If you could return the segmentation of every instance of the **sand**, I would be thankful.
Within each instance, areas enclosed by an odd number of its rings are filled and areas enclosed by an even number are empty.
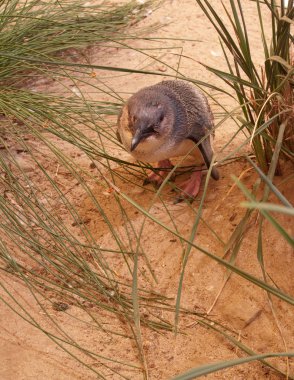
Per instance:
[[[182,307],[201,313],[208,312],[219,293],[217,301],[210,313],[213,319],[234,331],[234,336],[257,353],[286,351],[266,293],[234,273],[225,285],[226,272],[222,267],[194,248],[190,254],[183,281]],[[191,78],[206,81],[217,86],[224,85],[203,67],[200,62],[225,70],[225,61],[215,32],[193,0],[175,1],[166,1],[157,9],[149,13],[139,26],[147,26],[157,22],[164,23],[163,27],[148,36],[178,38],[160,44],[145,40],[134,42],[135,47],[148,48],[156,46],[169,46],[161,60],[173,67],[177,67],[181,52],[180,71]],[[3,302],[0,309],[1,330],[0,351],[0,378],[4,380],[51,379],[95,379],[96,375],[67,354],[43,333],[17,315]],[[180,334],[175,335],[171,332],[157,332],[142,326],[142,341],[151,380],[168,379],[190,368],[226,359],[238,358],[245,355],[217,332],[195,323],[196,316],[182,315],[179,322]],[[54,310],[49,302],[42,301],[40,306],[25,286],[16,278],[11,275],[1,273],[1,280],[11,292],[29,307],[32,315],[49,331],[56,331],[54,326],[45,317],[42,306],[58,321],[67,332],[83,345],[104,356],[131,362],[140,367],[138,353],[132,339],[113,336],[79,322],[78,318],[87,320],[88,316],[75,305],[71,305],[67,313]],[[143,230],[141,242],[159,283],[152,281],[144,260],[139,259],[139,285],[168,297],[174,305],[182,266],[183,244],[170,233],[147,220]],[[211,179],[203,210],[203,217],[217,233],[223,243],[227,241],[246,211],[239,204],[245,198],[232,181],[232,175],[241,176],[244,183],[250,190],[258,178],[243,159],[220,167],[221,178],[217,183]],[[135,74],[130,75],[98,73],[104,82],[127,97],[138,89],[168,77],[172,70],[161,63],[155,63],[138,52],[126,49],[118,50],[112,47],[100,47],[89,49],[90,62],[95,64],[159,70],[163,76]],[[185,203],[173,205],[173,195],[168,186],[163,190],[162,196],[168,208],[169,215],[160,200],[153,202],[154,193],[151,185],[141,190],[142,176],[126,175],[124,169],[114,166],[114,170],[135,182],[135,186],[124,179],[116,179],[115,183],[119,190],[133,199],[146,209],[152,204],[151,214],[171,227],[173,222],[184,236],[189,237],[201,196],[190,206]],[[264,249],[266,269],[278,288],[289,294],[294,294],[293,252],[272,226],[264,222]],[[97,243],[109,249],[117,247],[111,234],[88,195],[64,169],[60,168],[57,174],[58,181],[75,205]],[[262,273],[256,255],[258,227],[257,220],[252,218],[235,263],[242,269],[261,279]],[[284,377],[260,363],[254,362],[206,376],[210,379],[280,379]],[[124,219],[112,192],[106,192],[105,183],[94,182],[89,185],[122,239],[127,239]],[[288,351],[294,350],[294,340],[293,307],[273,297],[273,304]],[[263,64],[263,58],[255,4],[251,0],[241,2],[250,21],[249,32],[252,44],[252,54],[256,63]],[[194,243],[222,257],[224,253],[224,247],[220,240],[213,236],[207,226],[201,222]],[[224,151],[220,151],[235,131],[235,125],[229,120],[217,129],[214,148],[220,159],[235,148],[242,137],[236,140]],[[75,158],[78,165],[89,170],[90,159],[69,144],[52,137],[52,141],[67,154]],[[108,260],[122,282],[130,283],[130,275],[121,256],[109,254]],[[124,331],[129,335],[128,327],[120,320],[105,312],[98,315],[104,323],[108,323],[110,329]],[[122,199],[122,205],[135,228],[140,229],[143,218],[133,206]],[[144,379],[139,369],[131,370],[118,363],[110,365],[129,379]],[[56,172],[56,160],[44,149],[39,158],[50,172]],[[110,372],[102,366],[99,358],[89,362],[108,379],[121,379],[119,375]],[[25,153],[19,154],[19,160],[31,177],[36,180],[33,164]],[[288,199],[294,201],[293,180],[282,183],[280,189]],[[109,151],[118,157],[128,160],[132,160],[128,154],[118,147],[110,146]],[[78,237],[79,230],[66,215],[63,221]],[[155,316],[169,319],[172,324],[174,314],[155,310]],[[225,106],[231,109],[236,105],[229,97],[217,98]],[[282,371],[286,370],[286,360],[276,359],[271,361]],[[220,108],[211,102],[216,121],[221,120]],[[278,218],[293,233],[290,217]],[[215,1],[214,6],[218,14],[225,15],[220,1]],[[291,169],[287,165],[283,176],[275,179],[276,183],[281,183]],[[141,313],[150,316],[150,309],[141,307]],[[45,88],[54,91],[56,84],[48,83]],[[91,173],[98,178],[100,173],[92,166]],[[8,300],[6,292],[0,288],[0,296]],[[37,89],[45,86],[40,83],[35,83]],[[90,93],[93,99],[98,98],[98,94]],[[294,371],[292,362],[290,366],[293,377]],[[147,273],[148,280],[141,274]]]

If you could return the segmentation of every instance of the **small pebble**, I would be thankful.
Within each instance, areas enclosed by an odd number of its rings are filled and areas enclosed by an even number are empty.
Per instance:
[[[61,302],[53,302],[52,307],[54,310],[59,311],[67,311],[65,310],[69,309],[69,305],[67,303]]]

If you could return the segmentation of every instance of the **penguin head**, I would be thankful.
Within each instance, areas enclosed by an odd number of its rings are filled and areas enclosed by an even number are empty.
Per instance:
[[[128,103],[129,123],[129,127],[133,135],[130,148],[131,152],[134,151],[139,144],[145,141],[152,140],[160,140],[165,139],[172,134],[174,120],[174,116],[169,104],[169,99],[165,96],[161,94],[158,94],[154,91],[141,91],[130,98]]]

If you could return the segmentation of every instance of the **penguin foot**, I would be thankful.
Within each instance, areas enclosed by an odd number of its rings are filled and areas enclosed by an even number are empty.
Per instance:
[[[202,173],[201,171],[197,171],[193,172],[190,178],[182,183],[180,186],[180,193],[175,200],[174,203],[175,204],[182,202],[183,200],[187,200],[191,202],[193,201],[199,192],[201,183]]]
[[[150,173],[143,183],[144,186],[151,183],[155,185],[156,187],[160,187],[160,186],[168,175],[169,174],[169,170],[165,170],[166,169],[171,169],[174,167],[173,166],[169,159],[159,161],[156,168],[160,168],[165,169],[163,170],[157,170],[153,172]]]

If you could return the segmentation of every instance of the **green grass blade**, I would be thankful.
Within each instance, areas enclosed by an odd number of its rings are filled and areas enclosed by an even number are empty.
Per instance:
[[[241,358],[220,362],[213,364],[201,366],[197,368],[192,369],[181,375],[176,376],[171,380],[192,380],[201,376],[204,376],[224,369],[254,361],[268,358],[279,357],[294,357],[294,352],[282,352],[280,353],[269,353],[257,355]]]

